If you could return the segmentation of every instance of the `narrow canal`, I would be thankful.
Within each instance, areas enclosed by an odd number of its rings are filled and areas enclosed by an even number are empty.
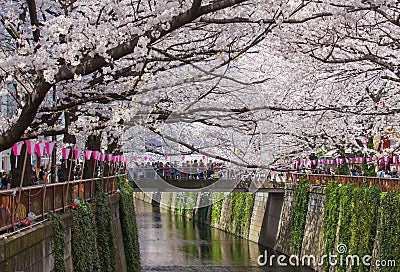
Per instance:
[[[217,272],[228,271],[276,271],[280,272],[297,271],[313,271],[309,269],[302,268],[258,266],[257,261],[258,256],[263,253],[266,249],[253,242],[239,238],[217,229],[206,226],[199,226],[190,221],[184,220],[179,216],[174,215],[173,213],[139,200],[136,200],[136,213],[138,226],[142,271],[213,271]]]

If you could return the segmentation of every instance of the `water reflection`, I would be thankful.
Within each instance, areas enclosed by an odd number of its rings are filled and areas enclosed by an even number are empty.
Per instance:
[[[142,267],[142,271],[258,271],[278,271],[282,272],[293,271],[312,271],[307,269],[268,267],[259,267],[257,264],[257,257],[264,252],[265,248],[253,242],[239,238],[225,232],[206,226],[198,226],[190,221],[184,220],[170,212],[151,205],[142,201],[136,201],[136,212],[138,225]]]

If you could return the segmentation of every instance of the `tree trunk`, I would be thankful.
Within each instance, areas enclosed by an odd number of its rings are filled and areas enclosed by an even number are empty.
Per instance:
[[[70,180],[73,180],[74,175],[73,175],[75,167],[75,160],[73,160],[73,155],[74,157],[72,145],[71,148],[70,146],[71,150],[69,154],[69,158],[66,164],[64,159],[61,160],[60,172],[61,182],[68,181],[68,177],[70,177]],[[72,162],[72,167],[71,165]]]
[[[13,153],[12,151],[10,157],[11,164],[11,168],[12,180],[11,187],[19,187],[22,176],[22,170],[27,147],[26,148],[26,144],[22,145],[21,154],[22,155],[18,156],[17,168],[15,168],[15,164],[16,158]],[[23,186],[28,186],[32,185],[32,174],[33,174],[31,162],[31,155],[27,154],[26,159],[25,173],[24,175],[23,182]]]
[[[108,154],[117,155],[116,153],[119,147],[118,143],[118,139],[112,138],[114,137],[109,137],[108,140],[109,143],[107,148],[107,152]],[[103,176],[111,176],[115,174],[114,172],[115,170],[113,166],[110,166],[114,163],[112,162],[106,162],[104,166],[104,172]]]
[[[97,177],[97,169],[95,169],[95,161],[93,158],[93,154],[90,160],[86,160],[85,166],[83,170],[83,179],[90,179],[93,177]],[[99,151],[100,150],[101,142],[101,136],[99,135],[90,135],[87,140],[86,143],[86,149],[95,151]]]

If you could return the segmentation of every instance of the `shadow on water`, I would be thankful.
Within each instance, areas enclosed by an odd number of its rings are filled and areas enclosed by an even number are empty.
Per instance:
[[[142,201],[136,201],[136,212],[139,234],[139,239],[141,255],[142,271],[251,271],[276,271],[280,272],[297,271],[305,272],[313,270],[307,268],[259,266],[257,262],[258,256],[267,250],[269,255],[274,253],[273,251],[248,240],[242,239],[217,229],[206,226],[199,226],[192,221],[185,220],[169,211],[164,210]]]

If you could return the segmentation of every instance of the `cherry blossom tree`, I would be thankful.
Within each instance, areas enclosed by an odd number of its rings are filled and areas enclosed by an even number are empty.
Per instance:
[[[16,110],[13,119],[1,114],[0,150],[4,150],[20,139],[51,135],[72,134],[82,141],[89,134],[103,132],[103,137],[124,139],[137,152],[145,152],[144,138],[155,134],[164,139],[170,151],[194,151],[235,162],[240,165],[278,164],[280,160],[309,154],[322,146],[347,148],[361,137],[370,137],[385,124],[398,121],[397,92],[398,77],[396,53],[397,47],[398,3],[386,1],[264,1],[259,0],[183,1],[69,1],[30,0],[1,3],[1,27],[0,93],[13,97]],[[72,115],[67,127],[59,119]]]

